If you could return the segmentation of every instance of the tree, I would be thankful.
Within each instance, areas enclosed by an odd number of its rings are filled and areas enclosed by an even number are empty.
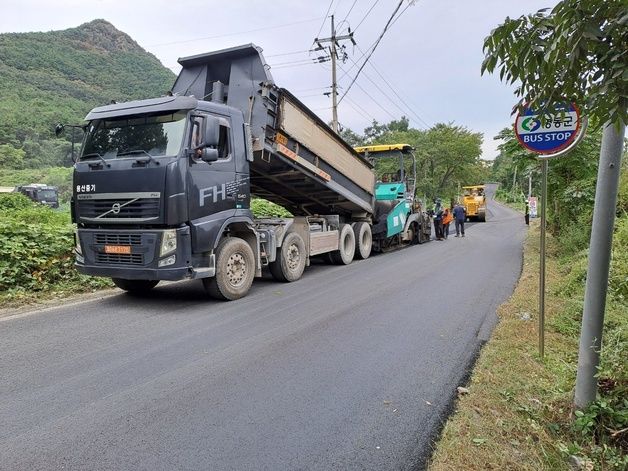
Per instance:
[[[352,147],[356,147],[362,145],[364,138],[356,133],[352,129],[348,128],[341,127],[339,133],[340,137]]]
[[[430,197],[445,196],[453,196],[457,190],[457,184],[474,184],[481,183],[485,180],[477,172],[478,168],[483,168],[480,160],[482,139],[482,134],[473,132],[462,126],[457,126],[452,123],[445,124],[439,123],[426,132],[425,148],[419,152],[423,157],[423,167],[428,179],[426,183],[432,186],[422,188]],[[478,177],[483,179],[477,182]]]
[[[568,158],[555,160],[549,168],[548,175],[549,191],[547,200],[553,203],[547,207],[549,228],[557,238],[568,232],[573,233],[574,229],[571,225],[577,225],[579,234],[578,243],[585,241],[590,236],[592,209],[598,162],[591,157],[600,149],[601,130],[592,130],[570,154]],[[504,128],[497,136],[502,142],[498,147],[500,153],[493,163],[492,179],[499,182],[501,187],[510,188],[513,182],[513,175],[519,175],[515,185],[520,189],[516,196],[521,200],[521,193],[527,193],[527,175],[532,173],[534,183],[538,186],[539,163],[535,156],[521,147],[512,128]],[[581,250],[583,246],[574,247],[572,237],[568,251]]]
[[[342,129],[340,136],[352,146],[401,143],[414,146],[417,163],[417,175],[416,186],[418,195],[431,199],[437,196],[447,198],[455,196],[458,190],[458,184],[472,184],[485,182],[489,174],[488,164],[480,159],[483,134],[473,132],[462,126],[440,123],[426,131],[409,127],[409,121],[405,116],[384,125],[374,121],[372,125],[364,129],[364,136],[360,136],[349,129]],[[394,159],[379,159],[374,171],[379,175],[394,172],[398,169],[398,162]],[[412,163],[410,159],[405,159],[406,174],[412,174]]]
[[[543,9],[534,14],[514,19],[508,18],[485,39],[484,46],[485,58],[480,71],[492,73],[499,70],[500,78],[512,84],[519,83],[514,93],[520,98],[517,107],[529,102],[535,108],[550,107],[565,100],[562,98],[575,99],[585,114],[589,116],[595,126],[603,125],[608,121],[627,124],[626,99],[628,88],[627,60],[628,42],[628,31],[625,0],[562,0],[553,10]]]
[[[517,107],[528,101],[536,109],[548,111],[566,98],[577,102],[596,128],[604,126],[596,190],[579,355],[575,400],[576,407],[583,407],[595,400],[597,392],[596,370],[599,362],[610,261],[612,236],[623,145],[627,120],[628,86],[628,29],[625,0],[561,0],[551,11],[544,9],[535,14],[513,19],[508,18],[486,38],[484,45],[485,59],[482,65],[482,73],[499,71],[501,80],[519,84],[514,93],[520,98]]]
[[[23,167],[25,154],[24,150],[15,148],[9,144],[2,144],[0,147],[0,168],[19,169]]]
[[[387,132],[388,132],[388,128],[386,124],[380,125],[377,120],[373,120],[372,125],[364,129],[364,138],[365,142],[370,144],[379,139]]]

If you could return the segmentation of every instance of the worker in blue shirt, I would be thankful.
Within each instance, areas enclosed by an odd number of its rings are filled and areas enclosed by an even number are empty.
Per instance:
[[[454,207],[453,211],[454,221],[455,219],[456,237],[461,237],[459,236],[465,237],[464,223],[466,218],[466,211],[464,207],[458,203]]]

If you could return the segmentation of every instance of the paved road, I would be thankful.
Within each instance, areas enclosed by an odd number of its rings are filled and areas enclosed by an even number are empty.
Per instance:
[[[310,267],[301,281],[282,285],[269,280],[257,281],[248,298],[226,304],[207,300],[195,281],[156,287],[151,298],[138,299],[124,294],[0,319],[0,470],[74,469],[145,470],[422,469],[434,436],[476,351],[495,323],[495,308],[509,296],[520,272],[524,229],[523,217],[491,202],[489,222],[470,226],[466,237],[416,246],[341,267],[318,265]]]

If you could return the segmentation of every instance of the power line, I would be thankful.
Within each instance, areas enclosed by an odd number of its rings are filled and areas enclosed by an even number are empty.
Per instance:
[[[379,2],[379,0],[376,0],[371,7],[367,12],[358,25],[354,30],[355,32],[368,16],[373,9]],[[353,70],[354,66],[353,65],[339,78],[342,79],[347,75]],[[358,61],[360,61],[368,54],[360,49],[362,53]],[[409,0],[409,4],[406,7],[401,13],[402,14],[409,6],[413,4],[413,0]],[[371,50],[375,44],[374,42],[367,50]],[[391,25],[394,24],[399,17],[396,18]],[[354,61],[356,67],[359,65]]]
[[[343,19],[339,24],[340,25],[342,25],[343,22],[345,22],[353,9],[357,2],[357,0],[354,0],[349,10]]]
[[[383,111],[387,114],[394,120],[398,118],[398,117],[393,114],[376,100],[371,94],[358,83],[356,83],[356,85],[366,96]]]
[[[319,37],[322,30],[325,24],[326,20],[327,19],[332,6],[335,1],[336,0],[331,0],[331,1],[323,18],[323,21],[320,27],[318,32],[315,37]]]
[[[403,113],[412,115],[417,123],[422,123],[428,130],[431,126],[409,106],[407,104],[405,99],[401,97],[394,87],[383,75],[372,62],[368,62],[371,67],[388,87],[397,98],[401,104],[405,107],[405,110],[400,107],[385,91],[381,89],[378,82],[374,80],[364,71],[363,74],[387,99]]]
[[[400,13],[392,22],[390,25],[390,26],[394,25],[407,9],[411,6],[413,6],[416,0],[409,0],[408,4],[406,6]]]
[[[292,91],[294,92],[304,92],[318,90],[324,90],[332,87],[328,86],[324,86],[326,87],[317,87],[301,89],[296,89]]]
[[[410,114],[415,116],[410,116],[422,128],[421,122],[427,128],[431,127],[421,119],[411,108],[406,105],[404,110],[398,103],[385,92],[376,81],[369,77],[367,73],[363,72],[363,76],[368,79],[383,96],[404,115]],[[405,104],[403,99],[393,90],[399,100],[403,104]]]
[[[309,52],[309,50],[300,50],[302,51],[297,51],[291,52],[281,53],[269,55],[265,55],[266,58],[283,56],[300,54]]]
[[[381,40],[387,31],[392,21],[402,5],[404,0],[400,0],[399,4],[398,4],[393,13],[386,24],[382,32],[374,44],[370,49],[370,52],[362,65],[359,69],[354,78],[345,92],[339,100],[339,104],[350,90],[368,61],[376,49]]]
[[[352,59],[353,64],[342,74],[338,80],[342,80],[344,78],[356,67],[358,67],[358,63]],[[410,6],[414,5],[414,0],[410,0],[408,4],[401,12],[392,22],[389,27],[395,24],[397,21]],[[363,51],[361,47],[356,45],[358,49],[362,54],[358,60],[360,61],[365,57],[367,53]],[[369,51],[374,47],[376,43],[374,43],[366,50]]]
[[[356,102],[352,101],[348,97],[345,102],[350,106],[356,111],[364,115],[369,118],[371,123],[376,119],[366,110],[360,105]]]
[[[406,104],[406,100],[400,96],[397,92],[395,88],[377,68],[372,62],[368,62],[371,67],[378,75],[390,89],[393,93],[407,108],[415,117],[419,121],[423,123],[428,129],[431,127],[424,119],[409,106]]]
[[[292,26],[298,24],[302,24],[316,21],[320,20],[320,17],[306,20],[294,21],[289,23],[243,31],[236,32],[219,35],[210,36],[170,42],[166,43],[153,44],[145,47],[158,47],[176,44],[188,43],[201,40],[222,38],[232,36],[254,32],[276,29]]]
[[[295,64],[296,65],[303,64],[308,63],[306,64],[312,63],[316,63],[318,62],[314,62],[310,59],[300,59],[300,60],[284,62],[269,64],[272,68],[278,67],[279,66],[283,66]]]
[[[374,8],[379,2],[381,0],[375,0],[375,1],[373,4],[362,19],[355,28],[354,31],[358,29],[360,25],[364,22]]]
[[[276,70],[279,69],[296,67],[319,64],[317,63],[319,62],[302,62],[304,63],[300,63],[292,64],[275,66],[271,66],[272,70]]]

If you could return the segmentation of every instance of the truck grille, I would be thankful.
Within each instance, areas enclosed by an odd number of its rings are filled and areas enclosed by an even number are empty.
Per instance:
[[[96,263],[106,264],[121,265],[143,265],[143,254],[115,254],[97,253],[96,258]]]
[[[138,246],[141,245],[141,234],[128,234],[102,233],[98,233],[94,235],[94,243],[101,245],[134,245]]]
[[[151,219],[159,217],[159,206],[160,200],[157,198],[139,198],[135,199],[104,199],[78,200],[78,208],[80,217],[84,219],[96,219],[100,220],[123,219]]]

